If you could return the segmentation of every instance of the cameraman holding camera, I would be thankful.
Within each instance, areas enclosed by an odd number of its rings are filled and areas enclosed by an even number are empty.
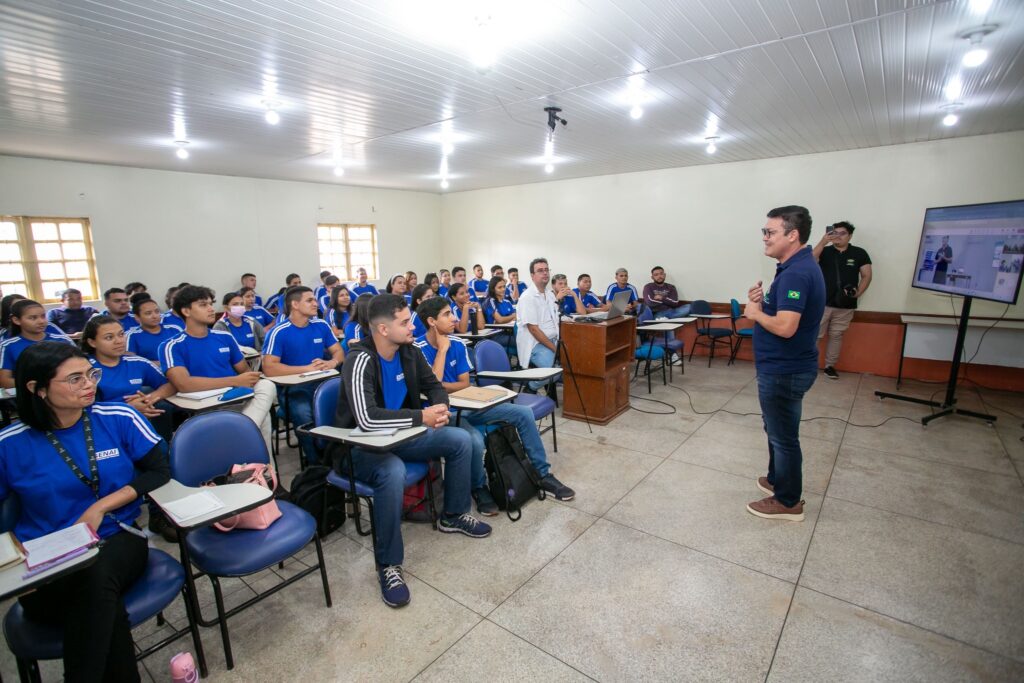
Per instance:
[[[843,336],[852,321],[858,300],[867,290],[872,278],[871,260],[866,250],[849,244],[855,227],[847,221],[840,221],[826,228],[826,233],[812,250],[818,261],[824,278],[826,290],[826,305],[819,329],[819,338],[828,335],[824,373],[831,379],[838,379],[838,374],[834,367],[839,358]]]

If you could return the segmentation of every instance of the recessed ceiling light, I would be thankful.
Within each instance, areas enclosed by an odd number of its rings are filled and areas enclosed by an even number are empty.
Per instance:
[[[265,119],[268,124],[272,125],[276,125],[280,123],[281,118],[279,114],[276,110],[272,109],[268,109],[265,113]]]
[[[344,175],[345,171],[345,169],[341,166],[335,166],[333,170],[333,172],[336,177],[340,177]]]
[[[553,172],[555,167],[552,163],[547,163],[544,168],[544,171],[549,174]]]
[[[946,99],[952,101],[958,100],[962,94],[963,89],[963,85],[959,75],[956,75],[951,78],[944,87],[943,92]]]
[[[705,139],[708,143],[706,147],[706,152],[713,155],[717,152],[716,140],[719,139],[717,136],[706,137]]]
[[[643,108],[638,105],[632,107],[630,111],[630,115],[632,119],[637,120],[635,119],[640,119],[643,115]]]
[[[986,61],[989,52],[983,48],[975,48],[965,54],[962,60],[963,65],[969,68],[974,68],[980,65]]]
[[[450,182],[446,179],[442,179],[440,185],[441,189],[448,189],[450,186]]]
[[[949,127],[954,126],[959,121],[959,117],[955,114],[949,112],[942,120],[943,125]]]
[[[962,59],[962,64],[966,67],[971,68],[975,68],[986,61],[988,54],[988,50],[981,47],[981,43],[986,36],[994,32],[999,27],[994,24],[989,24],[985,25],[977,26],[962,31],[958,33],[958,37],[969,41],[971,48],[964,55]]]
[[[189,144],[187,140],[175,140],[174,144],[177,146],[176,152],[175,153],[178,159],[184,160],[188,159],[190,155],[186,147]]]

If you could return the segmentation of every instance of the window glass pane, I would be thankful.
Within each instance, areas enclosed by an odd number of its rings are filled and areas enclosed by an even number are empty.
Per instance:
[[[64,279],[65,275],[63,263],[39,263],[38,267],[41,280]]]
[[[76,222],[74,223],[60,223],[60,235],[62,240],[83,240],[84,238],[82,224]]]
[[[20,263],[15,263],[13,264],[0,264],[0,281],[5,281],[20,282],[25,280],[25,276],[23,268]],[[5,295],[12,292],[7,292],[5,287]]]
[[[43,299],[60,299],[60,292],[67,288],[67,283],[63,280],[58,281],[45,281],[42,283]]]
[[[84,242],[66,242],[62,244],[63,256],[64,260],[83,260],[87,258],[85,244]]]
[[[359,240],[366,240],[371,239],[371,232],[370,228],[363,227],[363,228],[350,227],[348,231],[350,240],[354,239]]]
[[[3,284],[3,290],[5,294],[18,294],[28,297],[28,292],[26,284],[22,281],[17,283],[7,283]]]
[[[31,224],[33,237],[36,240],[54,240],[58,239],[57,225],[54,223],[34,223]]]
[[[18,238],[16,224],[8,221],[0,222],[0,240],[16,241]]]
[[[350,256],[353,264],[358,264],[369,269],[371,267],[373,259],[371,254],[367,252],[352,252]]]
[[[96,297],[93,291],[91,282],[88,280],[73,280],[68,282],[68,287],[81,290],[84,301]]]
[[[69,261],[64,264],[67,277],[72,278],[89,278],[89,269],[88,262],[84,261]]]
[[[373,250],[371,242],[365,241],[349,241],[349,248],[352,253],[360,252],[361,253],[372,253]]]
[[[15,242],[0,242],[0,260],[7,261],[20,261],[22,257],[19,245]]]
[[[330,238],[334,240],[344,240],[344,229],[340,227],[332,227],[330,230]]]
[[[60,244],[56,242],[41,242],[36,244],[36,254],[39,261],[58,261],[62,260],[62,254]]]
[[[325,226],[318,226],[317,233],[318,239],[322,240],[326,239],[330,239],[331,229]]]

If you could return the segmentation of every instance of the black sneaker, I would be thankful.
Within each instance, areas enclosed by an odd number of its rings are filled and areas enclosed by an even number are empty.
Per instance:
[[[438,522],[438,530],[444,533],[460,533],[475,538],[483,538],[491,535],[491,527],[487,524],[478,520],[468,513],[453,517],[445,517]]]
[[[540,487],[545,491],[560,501],[569,501],[574,499],[575,493],[572,489],[564,485],[556,478],[553,475],[549,474],[540,480]]]
[[[410,602],[411,596],[402,573],[401,565],[390,565],[377,568],[381,589],[382,600],[389,606],[394,608],[403,607]]]
[[[472,496],[476,503],[479,514],[486,516],[494,516],[498,514],[498,507],[493,497],[487,488],[480,487],[472,491]]]
[[[163,514],[152,514],[148,526],[151,532],[160,536],[166,541],[174,544],[178,543],[178,533],[176,529],[166,518]]]
[[[824,367],[824,374],[829,378],[834,380],[839,378],[839,374],[832,366]]]

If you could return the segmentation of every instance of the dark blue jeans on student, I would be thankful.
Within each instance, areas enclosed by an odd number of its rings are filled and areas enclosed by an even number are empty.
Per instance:
[[[817,377],[817,372],[788,374],[769,374],[759,373],[757,377],[759,400],[762,412],[764,429],[767,434],[769,446],[769,465],[767,478],[774,488],[774,497],[785,506],[791,507],[800,502],[802,494],[802,453],[799,440],[799,430],[802,411],[802,398],[811,387]]]
[[[287,416],[285,412],[285,388],[278,387],[278,403],[280,407],[279,416],[283,418],[290,418],[291,424],[297,427],[307,424],[313,421],[312,399],[317,383],[310,383],[288,387]],[[320,459],[312,437],[299,435],[298,438],[299,444],[309,464],[318,464]]]
[[[374,523],[376,535],[376,560],[379,565],[401,565],[404,558],[404,545],[400,529],[404,490],[405,462],[424,462],[444,459],[444,510],[439,512],[448,518],[470,512],[470,473],[472,453],[472,443],[469,434],[462,429],[450,426],[437,429],[428,429],[424,435],[387,453],[367,451],[356,448],[351,450],[356,479],[373,487]]]

